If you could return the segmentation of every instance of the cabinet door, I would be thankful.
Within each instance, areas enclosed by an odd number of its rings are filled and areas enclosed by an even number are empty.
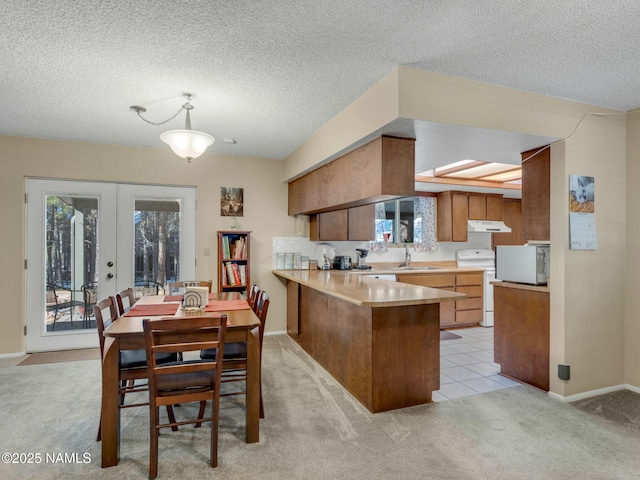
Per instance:
[[[367,241],[375,239],[375,204],[371,204],[358,207],[350,208],[348,211],[348,239],[354,241],[358,241],[362,240]]]
[[[463,192],[457,192],[445,191],[437,194],[437,237],[438,241],[461,241],[466,242],[468,238],[468,228],[467,223],[469,211],[468,198],[468,194]]]
[[[492,233],[492,249],[499,245],[523,245],[524,243],[522,235],[522,224],[521,201],[518,199],[503,199],[503,222],[513,230],[509,233]]]
[[[503,200],[502,195],[486,195],[486,220],[503,220]]]
[[[543,151],[533,155],[537,150],[522,153],[523,159],[528,158],[522,165],[522,235],[525,242],[531,240],[550,240],[550,149],[548,148]]]
[[[465,193],[452,193],[452,241],[464,242],[468,241],[468,223],[467,225],[469,209],[468,208],[468,195]]]
[[[322,213],[310,216],[310,240],[314,241],[335,240],[348,240],[348,209]]]
[[[481,194],[469,194],[468,201],[468,219],[473,220],[487,220],[487,205],[486,201],[487,197]]]

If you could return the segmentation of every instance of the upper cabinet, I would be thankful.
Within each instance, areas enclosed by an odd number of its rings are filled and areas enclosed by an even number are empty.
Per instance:
[[[335,241],[344,240],[358,241],[362,240],[367,241],[375,239],[375,204],[323,213],[310,216],[310,241],[326,241],[331,240]]]
[[[468,220],[503,220],[503,200],[502,195],[451,191],[446,191],[437,194],[437,240],[443,242],[468,242]]]
[[[289,183],[288,189],[289,197],[288,215],[320,213],[371,204],[395,198],[414,196],[415,190],[415,139],[382,136],[316,169]]]
[[[503,220],[503,214],[502,195],[496,194],[487,194],[469,193],[468,200],[469,207],[468,219],[473,220]]]
[[[503,220],[511,229],[511,232],[507,233],[492,233],[492,248],[499,245],[523,245],[524,243],[522,235],[522,223],[521,200],[517,199],[506,198],[502,200]]]
[[[446,241],[451,242],[466,242],[468,238],[468,232],[467,221],[469,217],[469,194],[465,192],[458,192],[446,191],[437,194],[437,240],[442,242]]]
[[[532,240],[550,240],[550,149],[546,148],[542,151],[538,148],[533,150],[522,153],[522,237],[525,242]]]

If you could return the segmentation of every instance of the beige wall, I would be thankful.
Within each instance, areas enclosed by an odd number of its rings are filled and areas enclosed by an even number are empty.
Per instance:
[[[640,182],[640,109],[629,113],[627,128],[627,175],[626,182],[628,194],[626,200],[627,212],[626,216],[627,228],[626,232],[627,244],[626,264],[625,339],[624,349],[625,355],[625,383],[640,387],[640,246],[640,221],[639,202],[637,193]]]
[[[551,391],[564,397],[623,384],[625,368],[624,347],[625,338],[629,345],[640,343],[640,333],[629,328],[629,311],[625,330],[625,276],[628,272],[627,254],[632,256],[639,248],[626,242],[626,121],[624,113],[583,104],[402,67],[399,67],[355,103],[359,111],[366,111],[370,101],[372,110],[384,102],[397,103],[397,108],[387,107],[386,112],[398,111],[398,117],[520,132],[569,139],[552,147],[551,154],[552,171],[551,200],[552,279],[551,284]],[[596,176],[596,222],[599,248],[595,251],[569,251],[568,210],[568,174]],[[356,131],[343,116],[337,116],[307,142],[308,147],[322,139],[323,150],[314,151],[303,146],[286,159],[285,179],[309,169],[309,164],[321,162],[327,155],[326,148],[331,145],[338,151],[375,132]],[[640,386],[640,362],[630,364],[627,352],[627,377]],[[567,383],[557,380],[557,363],[571,364],[571,380]],[[327,132],[347,132],[352,135],[333,144]],[[604,117],[588,116],[580,123],[586,113],[617,114]],[[636,142],[636,160],[640,146]],[[305,150],[304,159],[298,154]]]
[[[238,219],[239,228],[252,231],[251,256],[251,280],[272,294],[267,331],[281,331],[286,329],[285,306],[285,287],[272,273],[272,236],[295,236],[295,223],[293,218],[287,216],[287,186],[282,181],[282,161],[207,153],[190,164],[173,154],[169,148],[141,148],[11,137],[0,137],[0,163],[2,167],[0,186],[1,223],[3,227],[0,254],[0,290],[5,298],[3,314],[0,318],[0,355],[25,351],[23,332],[24,321],[24,196],[26,177],[42,177],[169,185],[197,186],[197,278],[217,280],[217,230],[229,229],[232,221],[219,215],[220,187],[244,187],[244,216]],[[211,256],[204,256],[204,247],[211,247]]]

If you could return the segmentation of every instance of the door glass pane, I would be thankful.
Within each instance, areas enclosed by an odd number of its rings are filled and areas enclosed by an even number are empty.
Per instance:
[[[93,307],[95,303],[98,274],[97,267],[98,247],[98,198],[88,197],[57,195],[46,195],[45,231],[46,238],[45,251],[45,306],[44,324],[46,332],[94,328]]]
[[[134,289],[137,297],[144,295],[164,294],[168,282],[174,281],[180,278],[180,209],[181,205],[179,200],[150,200],[136,199],[134,219],[135,228],[134,263]]]

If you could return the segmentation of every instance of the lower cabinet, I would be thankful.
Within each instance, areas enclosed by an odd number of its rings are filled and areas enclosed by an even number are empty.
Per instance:
[[[397,281],[410,284],[467,294],[467,299],[451,302],[441,302],[440,307],[440,328],[478,324],[482,321],[484,304],[483,293],[484,272],[461,272],[459,273],[445,273],[397,274]]]

